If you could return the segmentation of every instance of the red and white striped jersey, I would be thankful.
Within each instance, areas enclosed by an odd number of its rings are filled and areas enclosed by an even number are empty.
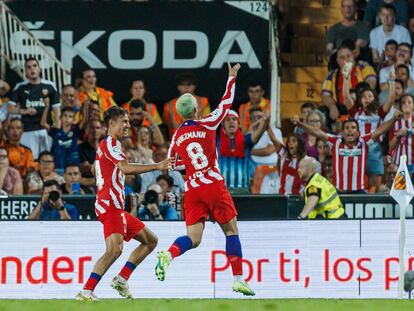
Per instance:
[[[96,153],[95,165],[96,185],[97,192],[96,197],[95,210],[98,216],[106,212],[111,209],[124,209],[125,195],[124,188],[125,176],[121,170],[116,166],[119,162],[126,159],[126,157],[124,153],[120,142],[110,136],[100,142],[99,147]]]
[[[362,136],[368,135],[373,133],[383,121],[386,115],[386,114],[381,106],[378,110],[378,113],[373,114],[365,111],[362,107],[357,108],[355,105],[348,111],[349,116],[353,118],[358,122],[360,134]]]
[[[217,157],[216,138],[216,130],[221,122],[223,121],[231,107],[233,102],[235,91],[235,77],[230,77],[227,82],[226,91],[220,103],[217,108],[204,118],[200,120],[188,120],[184,121],[173,135],[168,154],[169,158],[175,158],[176,165],[175,169],[186,169],[186,176],[185,190],[194,189],[206,184],[210,184],[216,181],[223,180],[223,176],[220,174]]]
[[[366,167],[368,156],[369,144],[373,143],[370,134],[364,136],[360,136],[356,144],[352,145],[346,144],[341,136],[328,135],[328,141],[332,146],[333,172],[333,183],[336,188],[341,191],[351,191],[366,190]]]
[[[284,147],[282,147],[279,152],[280,157],[281,161],[280,170],[280,183],[279,194],[283,195],[292,194],[299,194],[303,188],[301,180],[298,174],[298,168],[299,162],[297,158],[289,159],[286,156],[287,152],[286,152]]]
[[[414,165],[414,152],[413,135],[404,136],[399,138],[398,142],[395,148],[391,149],[391,153],[392,159],[394,164],[399,165],[400,156],[404,154],[407,155],[407,165]],[[394,125],[390,131],[389,137],[391,141],[397,132],[401,129],[411,129],[414,124],[414,116],[407,120],[402,119],[395,121]]]

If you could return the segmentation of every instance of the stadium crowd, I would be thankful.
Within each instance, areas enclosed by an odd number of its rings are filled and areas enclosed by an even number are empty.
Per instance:
[[[217,134],[217,149],[220,169],[231,193],[279,194],[283,195],[300,194],[304,188],[297,171],[300,160],[307,155],[315,158],[320,164],[320,173],[331,181],[341,193],[388,192],[401,154],[407,154],[409,170],[414,173],[414,151],[412,123],[414,119],[414,68],[411,63],[413,52],[408,16],[407,1],[399,0],[369,1],[362,21],[357,19],[357,3],[353,0],[342,0],[341,11],[343,19],[328,29],[325,53],[330,70],[322,87],[322,105],[305,102],[292,121],[295,127],[293,132],[281,131],[270,123],[270,101],[266,99],[263,86],[252,80],[246,91],[250,100],[228,114]],[[202,117],[212,112],[208,98],[196,95],[197,79],[190,73],[177,76],[177,97],[166,102],[160,111],[148,98],[144,81],[138,80],[130,82],[130,99],[125,103],[116,103],[112,92],[100,86],[95,71],[89,68],[82,71],[73,85],[66,85],[58,91],[53,82],[41,79],[39,61],[30,57],[25,63],[26,80],[12,87],[5,81],[0,80],[0,118],[1,124],[0,161],[0,187],[2,195],[31,194],[44,194],[48,188],[55,188],[61,194],[93,194],[95,190],[95,179],[91,171],[100,139],[105,136],[106,129],[102,121],[104,110],[118,104],[128,111],[130,119],[130,133],[122,142],[127,157],[131,162],[148,163],[158,162],[166,158],[170,139],[182,120],[174,106],[180,94],[193,93],[196,97]],[[140,194],[132,212],[144,219],[176,219],[180,217],[180,200],[185,187],[184,172],[155,172],[126,177],[126,195]],[[37,211],[35,217],[42,214]]]

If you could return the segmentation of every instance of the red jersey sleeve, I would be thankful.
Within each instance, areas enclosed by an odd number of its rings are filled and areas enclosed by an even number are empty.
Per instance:
[[[172,168],[174,170],[184,170],[185,168],[185,166],[182,160],[176,150],[176,146],[175,141],[177,131],[176,131],[173,136],[168,150],[167,157],[168,158],[174,158],[174,164]]]
[[[368,144],[369,143],[374,142],[372,139],[372,133],[365,135],[360,138],[364,141],[364,142]]]
[[[216,130],[229,111],[232,105],[235,93],[235,83],[236,77],[229,77],[227,84],[225,93],[221,100],[221,101],[217,108],[209,114],[206,117],[199,121],[199,124],[206,128],[210,130]]]
[[[337,140],[341,139],[341,137],[339,136],[334,135],[330,134],[326,135],[328,136],[328,143],[335,144]]]
[[[103,141],[103,148],[101,148],[104,155],[112,162],[116,165],[121,161],[126,159],[126,157],[124,153],[123,152],[121,144],[119,141],[113,139],[112,137],[108,136],[108,138],[107,139]]]

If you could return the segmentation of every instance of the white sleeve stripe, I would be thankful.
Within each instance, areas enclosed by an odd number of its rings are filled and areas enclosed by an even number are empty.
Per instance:
[[[122,157],[122,154],[117,153],[113,150],[112,143],[112,138],[109,136],[107,140],[107,148],[110,154],[114,159],[119,160],[119,161],[124,160],[124,157]]]

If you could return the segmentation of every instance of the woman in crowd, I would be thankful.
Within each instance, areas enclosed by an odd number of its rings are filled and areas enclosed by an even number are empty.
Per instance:
[[[388,80],[389,86],[389,93],[387,101],[381,106],[379,106],[376,93],[370,87],[362,87],[358,88],[355,101],[351,95],[349,87],[350,85],[350,75],[346,71],[346,66],[344,66],[344,86],[343,90],[344,98],[344,102],[350,117],[355,119],[358,123],[360,135],[363,136],[372,134],[384,120],[387,114],[390,110],[395,100],[395,76],[394,72],[391,72]],[[381,142],[377,142],[370,145],[367,164],[367,174],[369,178],[369,187],[374,189],[380,185],[384,174],[384,169],[382,147]]]

